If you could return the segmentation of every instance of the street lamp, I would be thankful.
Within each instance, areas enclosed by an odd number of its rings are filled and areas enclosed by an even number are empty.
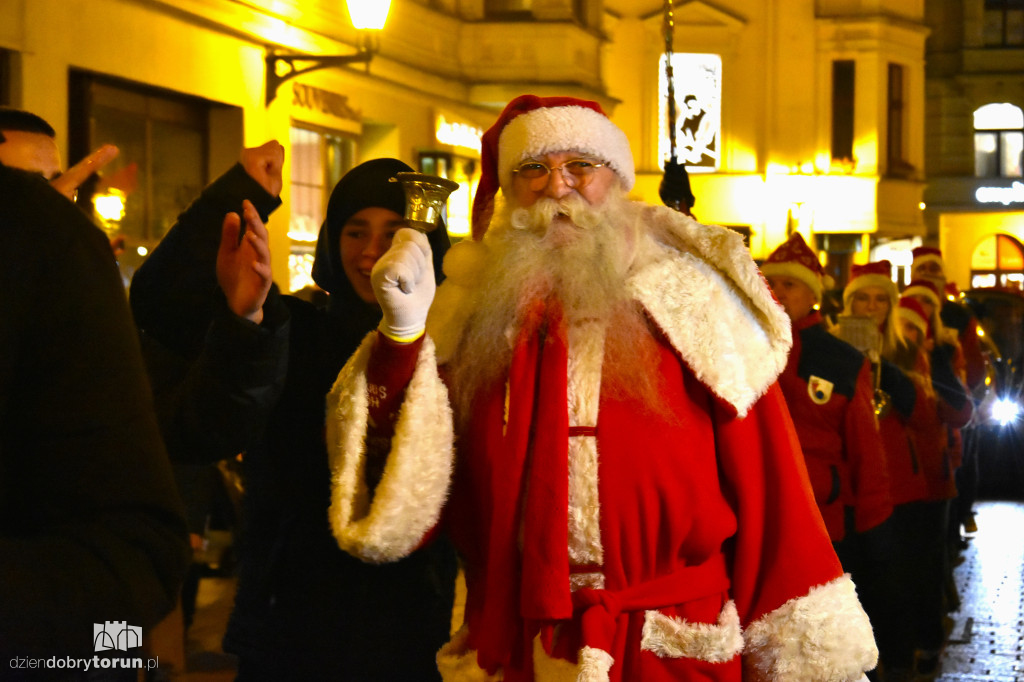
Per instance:
[[[359,39],[356,52],[349,55],[335,55],[321,56],[302,54],[277,54],[270,51],[265,58],[266,66],[266,107],[275,99],[278,86],[296,76],[327,67],[363,63],[369,64],[377,50],[377,46],[375,33],[383,29],[390,9],[391,0],[347,0],[348,11],[353,25],[359,32]],[[280,61],[287,66],[285,73],[278,75],[277,66]],[[295,62],[310,63],[300,68],[295,66]]]

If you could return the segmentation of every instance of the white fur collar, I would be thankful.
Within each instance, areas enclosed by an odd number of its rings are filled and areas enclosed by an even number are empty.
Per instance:
[[[649,206],[642,208],[639,218],[643,234],[628,283],[633,293],[697,377],[742,416],[772,384],[784,368],[792,342],[790,321],[773,297],[738,233],[718,226],[703,225],[667,207]],[[485,243],[468,241],[457,244],[446,255],[444,268],[448,278],[439,288],[426,328],[437,344],[438,361],[442,363],[454,354],[468,312],[469,293],[480,279],[487,248]]]
[[[777,378],[785,366],[792,341],[790,320],[775,301],[738,233],[716,226],[706,226],[666,207],[648,207],[643,213],[643,224],[652,227],[640,247],[634,271],[628,281],[633,293],[697,377],[717,395],[734,407],[740,416],[744,415]]]

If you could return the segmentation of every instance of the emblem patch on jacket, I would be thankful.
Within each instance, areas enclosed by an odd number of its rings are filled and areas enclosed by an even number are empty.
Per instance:
[[[834,384],[822,378],[811,375],[808,381],[808,395],[815,404],[822,405],[826,403],[830,400],[832,393]]]

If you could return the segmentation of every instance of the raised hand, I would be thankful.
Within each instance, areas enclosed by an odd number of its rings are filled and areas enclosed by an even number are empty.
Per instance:
[[[431,249],[426,235],[409,228],[402,228],[394,236],[391,247],[375,264],[371,273],[371,280],[376,298],[382,309],[383,317],[379,329],[388,338],[400,342],[410,342],[416,339],[423,333],[427,316],[436,288]]]
[[[275,197],[279,195],[283,186],[282,171],[284,159],[284,147],[275,140],[271,140],[258,147],[242,149],[240,162],[247,173],[255,180],[271,195]]]
[[[217,258],[217,274],[218,282],[227,299],[228,305],[234,314],[259,324],[263,318],[263,307],[272,283],[272,276],[268,233],[254,206],[247,199],[243,204],[243,216],[233,213],[228,213],[224,220],[220,245]],[[245,223],[245,232],[240,236],[243,218]]]
[[[66,171],[52,180],[50,184],[67,198],[73,200],[80,185],[84,182],[94,173],[98,171],[119,155],[119,150],[115,145],[106,144],[90,154]]]

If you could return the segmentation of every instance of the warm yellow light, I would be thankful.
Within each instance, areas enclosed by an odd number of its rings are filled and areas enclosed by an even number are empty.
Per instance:
[[[144,246],[139,246],[136,250],[138,255],[144,257],[149,253],[147,248]]]
[[[347,4],[352,23],[355,28],[361,30],[383,30],[390,10],[391,0],[348,0]]]
[[[977,335],[980,337],[984,337],[985,333],[984,329],[979,326],[978,328],[977,326]]]
[[[815,171],[815,167],[813,163],[808,161],[803,163],[800,167],[800,172],[807,175],[813,175]]]
[[[920,210],[925,210],[927,206],[926,207],[926,203],[922,201],[921,203],[920,201],[918,206]]]
[[[93,204],[98,215],[105,221],[114,222],[120,221],[124,217],[125,209],[125,196],[123,192],[114,188],[109,188],[105,194],[98,194],[93,197]]]

